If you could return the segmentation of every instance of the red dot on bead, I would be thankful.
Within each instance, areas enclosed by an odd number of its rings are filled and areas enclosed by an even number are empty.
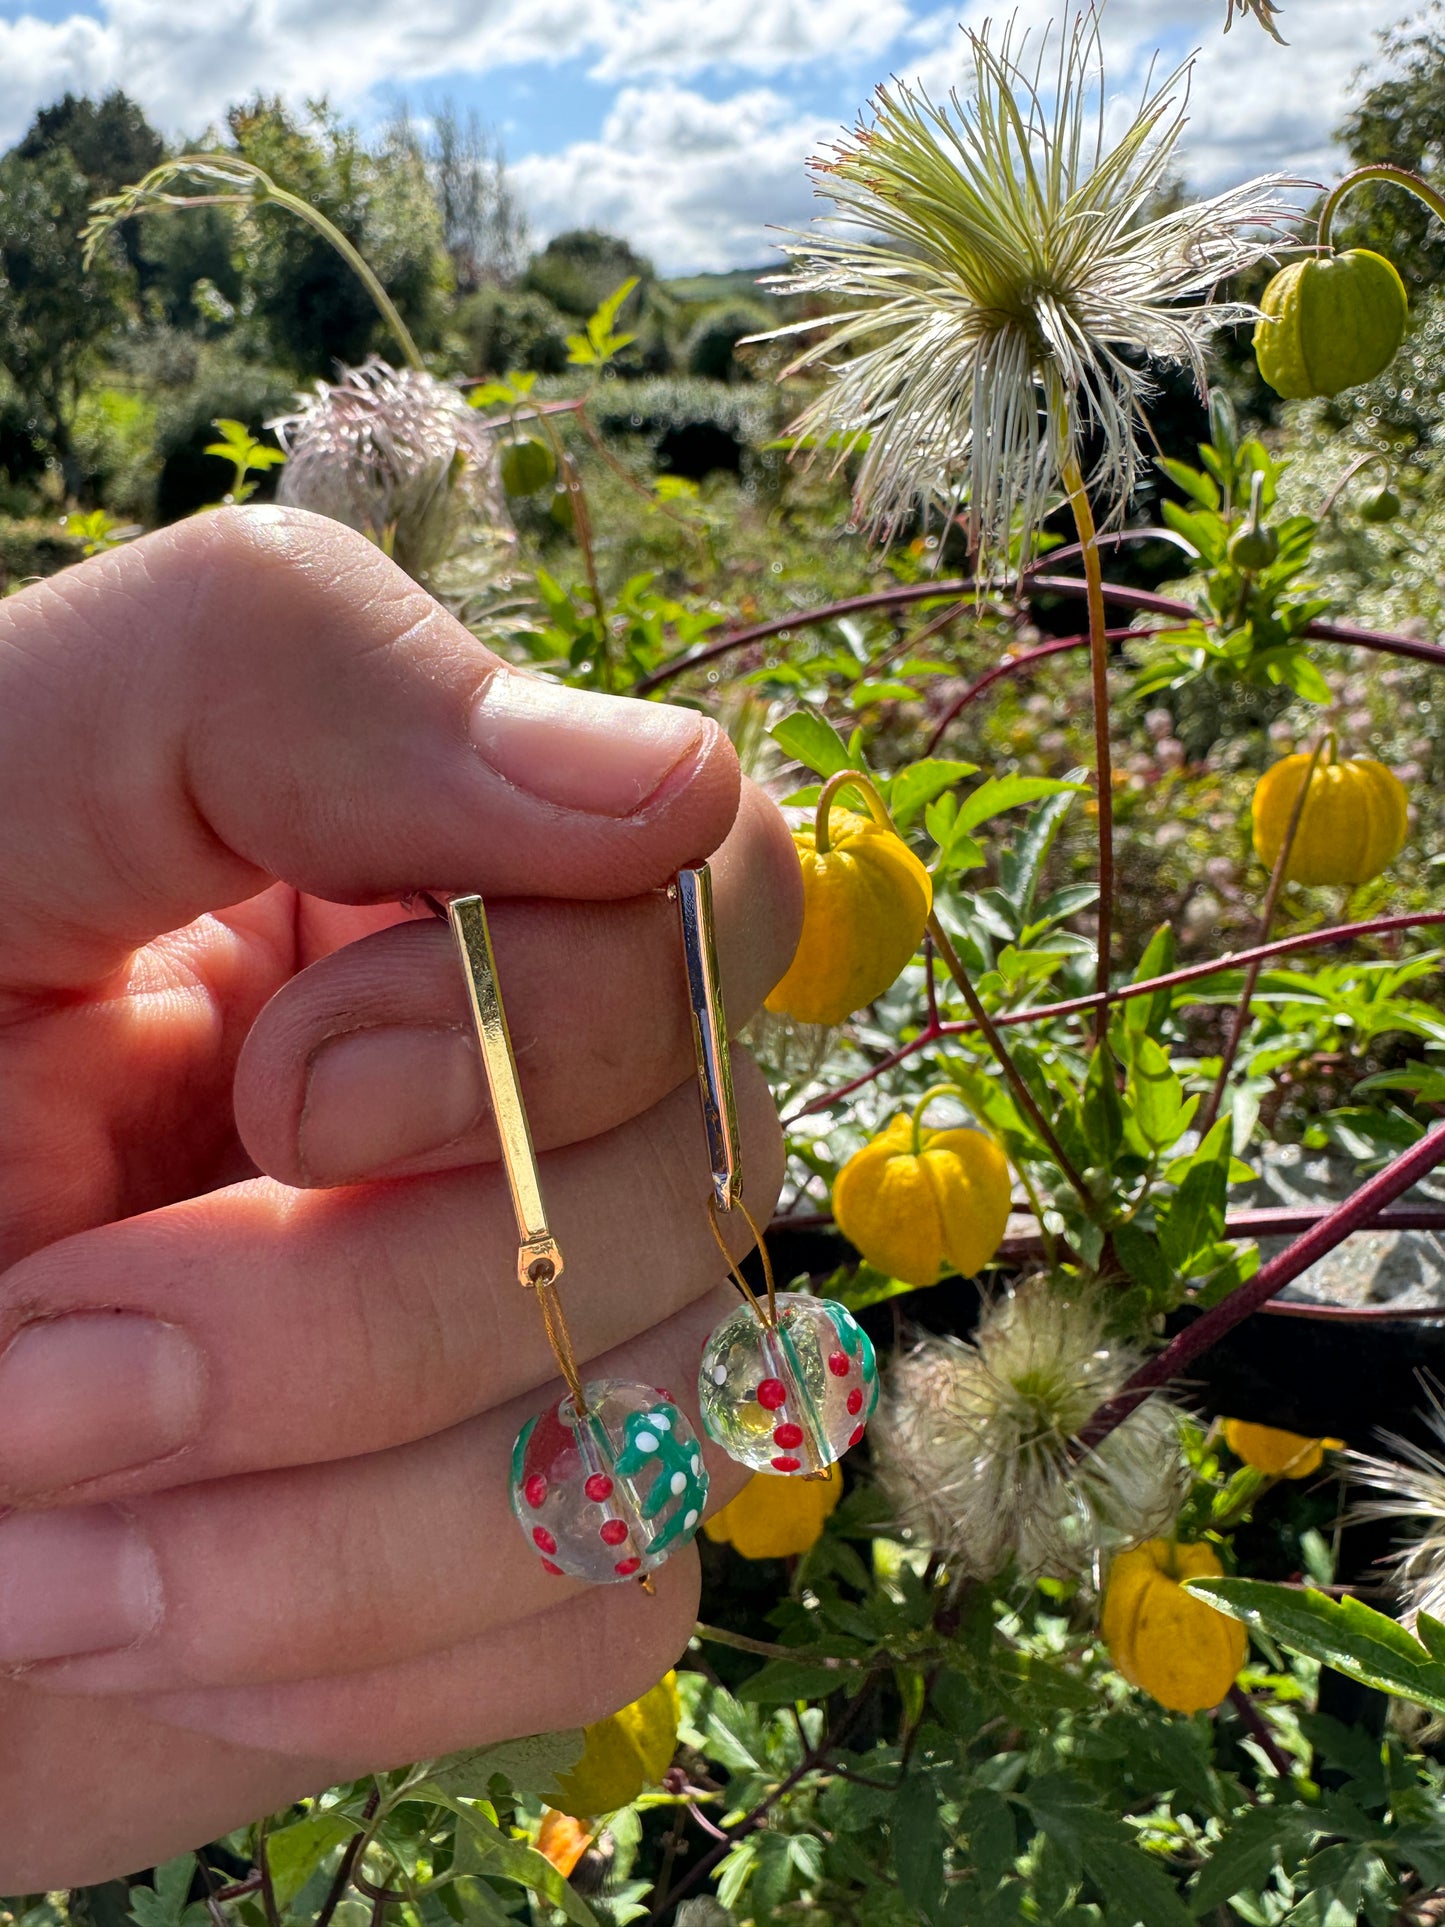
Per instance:
[[[600,1537],[607,1545],[618,1545],[628,1537],[628,1528],[621,1519],[613,1519],[605,1522],[600,1528]]]
[[[535,1509],[542,1505],[547,1495],[548,1485],[546,1478],[541,1473],[534,1473],[527,1478],[523,1485],[523,1495],[528,1505]]]
[[[800,1469],[801,1463],[798,1458],[787,1455],[773,1457],[771,1464],[774,1469],[780,1472],[789,1473]]]
[[[676,1403],[675,1395],[671,1391],[666,1388],[657,1387],[656,1389],[659,1397],[669,1403]]]
[[[840,1351],[836,1351],[829,1356],[827,1363],[829,1372],[834,1376],[841,1378],[848,1376],[851,1369],[850,1362],[846,1354]]]
[[[863,1402],[863,1394],[860,1388],[855,1388],[847,1395],[846,1406],[848,1411],[851,1415],[855,1415],[861,1410]]]
[[[542,1558],[541,1564],[545,1572],[554,1576],[563,1576],[563,1569],[548,1558]]]
[[[542,1552],[549,1554],[556,1553],[557,1545],[553,1536],[546,1528],[539,1526],[533,1529],[532,1534],[533,1541]]]
[[[619,1576],[630,1576],[639,1569],[641,1562],[639,1557],[630,1557],[617,1563],[614,1569]]]
[[[783,1448],[788,1449],[799,1446],[803,1439],[802,1429],[794,1423],[786,1423],[775,1428],[773,1438],[776,1444]]]
[[[594,1473],[587,1478],[584,1487],[585,1496],[595,1503],[604,1503],[610,1496],[614,1488],[612,1479],[604,1473]]]
[[[759,1403],[767,1410],[776,1410],[783,1406],[787,1399],[787,1388],[780,1379],[770,1377],[762,1381],[757,1388],[756,1397]]]
[[[848,1447],[851,1448],[859,1444],[863,1438],[865,1429],[863,1425],[859,1425],[853,1431],[848,1441]]]

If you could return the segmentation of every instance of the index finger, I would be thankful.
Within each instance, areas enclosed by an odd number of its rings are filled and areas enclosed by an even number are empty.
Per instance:
[[[721,730],[701,713],[553,685],[509,668],[360,535],[305,511],[249,508],[206,515],[85,563],[0,604],[0,964],[0,984],[25,993],[97,983],[152,937],[283,880],[312,895],[357,904],[422,888],[590,898],[628,897],[654,887],[722,841],[738,805],[737,762]]]

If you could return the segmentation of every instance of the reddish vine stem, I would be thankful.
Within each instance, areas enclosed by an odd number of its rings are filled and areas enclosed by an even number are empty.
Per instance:
[[[1237,1683],[1230,1688],[1228,1696],[1229,1703],[1278,1776],[1287,1783],[1293,1776],[1293,1765],[1282,1752],[1250,1696]]]
[[[1445,1125],[1443,1121],[1268,1263],[1253,1278],[1194,1321],[1132,1375],[1121,1390],[1097,1409],[1078,1435],[1075,1448],[1081,1453],[1095,1447],[1157,1389],[1169,1382],[1302,1273],[1359,1228],[1370,1215],[1392,1202],[1445,1159]]]
[[[954,700],[931,732],[923,753],[928,757],[935,754],[944,735],[960,713],[986,692],[988,688],[1001,679],[1023,674],[1036,663],[1051,656],[1088,647],[1090,638],[1084,634],[1058,639],[1013,656],[1008,656],[983,674]],[[1157,626],[1142,628],[1114,628],[1106,631],[1106,639],[1110,642],[1151,637],[1160,633]]]
[[[1445,912],[1418,912],[1379,918],[1301,933],[1152,978],[1114,987],[1109,994],[1110,1005],[1248,966],[1255,962],[1363,937],[1445,924]],[[917,1053],[946,1037],[970,1034],[979,1028],[972,1019],[938,1023],[937,1027],[928,1027],[860,1075],[789,1113],[783,1121],[787,1125],[843,1100]],[[995,1015],[991,1022],[1000,1029],[1020,1024],[1050,1020],[1096,1008],[1098,999],[1092,995]]]
[[[975,578],[956,578],[897,586],[790,613],[729,633],[704,647],[673,658],[636,682],[632,693],[643,696],[690,671],[740,649],[790,631],[818,626],[843,616],[914,603],[980,593],[999,586],[982,584]],[[1445,647],[1391,632],[1377,632],[1350,624],[1315,619],[1302,630],[1305,637],[1348,644],[1429,663],[1437,667],[1445,666]],[[1104,582],[1103,591],[1105,602],[1184,620],[1199,614],[1189,603],[1152,592]],[[1030,592],[1082,598],[1087,595],[1087,581],[1069,576],[1027,575],[1026,586]]]

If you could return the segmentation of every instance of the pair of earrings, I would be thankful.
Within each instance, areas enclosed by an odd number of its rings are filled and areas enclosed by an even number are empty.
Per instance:
[[[548,1225],[531,1134],[522,1101],[483,900],[473,895],[453,898],[445,908],[462,963],[519,1235],[518,1282],[534,1294],[567,1391],[522,1427],[512,1451],[510,1488],[513,1513],[546,1571],[598,1583],[642,1580],[698,1530],[709,1488],[699,1442],[670,1391],[619,1379],[581,1380],[558,1292],[564,1260]],[[698,1397],[704,1431],[733,1458],[757,1472],[817,1478],[861,1438],[879,1391],[872,1344],[843,1305],[807,1295],[777,1292],[762,1234],[742,1202],[742,1169],[725,1018],[717,961],[710,871],[705,863],[681,870],[667,893],[678,903],[711,1182],[706,1202],[710,1225],[744,1302],[710,1334],[699,1366]],[[741,1213],[760,1252],[767,1286],[758,1298],[728,1254],[718,1218]]]

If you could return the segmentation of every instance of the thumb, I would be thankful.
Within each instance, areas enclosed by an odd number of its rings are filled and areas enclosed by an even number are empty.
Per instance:
[[[722,842],[737,808],[739,776],[731,747],[715,724],[695,711],[568,689],[514,672],[359,535],[298,510],[243,509],[205,515],[83,564],[0,605],[0,983],[19,990],[72,987],[102,978],[146,940],[281,881],[337,902],[377,901],[423,887],[586,898],[626,897],[651,889]]]

